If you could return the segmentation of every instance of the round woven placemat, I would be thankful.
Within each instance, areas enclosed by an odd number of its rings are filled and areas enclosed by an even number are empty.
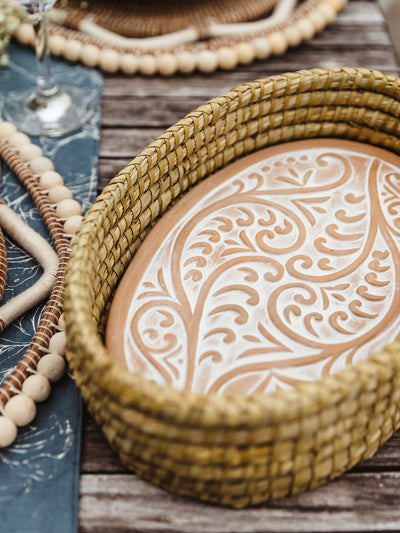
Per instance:
[[[142,3],[119,0],[108,6],[105,1],[81,3],[79,9],[74,7],[75,0],[67,0],[66,6],[61,1],[50,13],[50,28],[49,47],[53,55],[62,56],[69,61],[80,61],[89,67],[98,67],[106,72],[115,73],[119,71],[127,75],[141,74],[149,76],[157,74],[169,76],[179,73],[189,74],[197,70],[209,74],[217,69],[230,70],[257,60],[265,60],[272,55],[282,55],[290,48],[307,41],[334,21],[348,0],[262,0],[253,0],[243,6],[238,0],[215,2],[209,0],[201,4],[191,0],[185,3],[176,2],[166,7],[154,0],[145,9]],[[16,30],[14,36],[23,44],[32,45],[34,39],[32,27],[23,22]],[[260,14],[259,9],[264,3],[265,14]],[[141,12],[135,18],[136,8]]]
[[[150,0],[146,2],[139,0],[117,0],[111,3],[107,0],[99,0],[83,3],[79,0],[68,0],[65,10],[69,13],[64,24],[73,28],[78,29],[82,20],[89,18],[101,27],[126,37],[144,37],[160,35],[181,30],[194,25],[201,33],[210,21],[221,23],[237,23],[252,20],[266,15],[277,2],[277,0],[226,0],[204,0],[200,2],[196,0],[172,0],[167,3],[161,0]]]

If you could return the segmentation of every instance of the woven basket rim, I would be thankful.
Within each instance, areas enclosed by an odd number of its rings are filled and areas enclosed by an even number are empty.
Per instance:
[[[206,427],[250,427],[260,424],[289,422],[295,418],[318,413],[333,404],[338,405],[367,391],[374,390],[398,373],[400,365],[398,354],[400,347],[400,336],[384,349],[365,360],[335,374],[310,383],[303,383],[291,390],[280,390],[270,394],[257,393],[249,396],[207,395],[177,390],[151,382],[137,374],[127,372],[125,367],[111,358],[97,332],[97,325],[93,319],[89,299],[91,288],[89,271],[83,269],[87,247],[92,246],[97,234],[103,231],[110,196],[115,206],[138,176],[144,174],[161,156],[172,152],[195,133],[199,119],[215,123],[226,113],[238,110],[259,100],[261,94],[264,101],[312,91],[323,91],[327,89],[341,91],[366,89],[400,99],[400,83],[397,78],[369,69],[343,68],[303,70],[274,76],[239,86],[223,95],[212,99],[185,116],[151,143],[111,180],[89,210],[73,243],[66,279],[65,302],[68,346],[67,355],[72,364],[78,350],[78,359],[92,371],[91,381],[100,385],[105,391],[119,388],[121,406],[133,405],[145,412],[157,411],[161,417],[178,425],[183,423],[181,408],[192,415],[183,424],[196,426],[199,422]],[[376,144],[399,152],[398,147],[390,146],[390,142]],[[371,79],[370,85],[364,81]]]

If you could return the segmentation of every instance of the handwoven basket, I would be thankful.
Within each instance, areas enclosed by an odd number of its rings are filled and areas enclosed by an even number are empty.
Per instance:
[[[65,308],[68,345],[67,356],[77,383],[92,414],[123,463],[142,477],[173,492],[238,508],[309,489],[332,479],[373,454],[399,427],[400,380],[400,339],[368,359],[334,375],[287,391],[247,396],[199,395],[160,386],[128,371],[109,356],[103,343],[103,333],[108,309],[115,287],[154,221],[189,187],[234,160],[268,145],[304,138],[335,137],[359,140],[400,153],[400,79],[367,69],[335,68],[295,72],[245,84],[201,106],[171,127],[152,143],[112,180],[90,209],[74,241],[66,279]]]

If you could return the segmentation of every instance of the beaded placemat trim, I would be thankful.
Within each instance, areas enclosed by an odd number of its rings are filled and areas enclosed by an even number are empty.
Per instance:
[[[31,142],[28,136],[18,131],[14,124],[0,120],[0,156],[17,176],[31,195],[49,231],[55,249],[54,256],[50,261],[50,275],[53,279],[51,288],[48,283],[39,300],[43,299],[51,292],[35,333],[27,350],[19,362],[7,375],[0,387],[0,448],[10,446],[17,437],[18,428],[30,424],[36,415],[36,403],[46,400],[50,393],[50,383],[57,381],[64,375],[66,368],[64,356],[66,340],[64,329],[63,310],[64,276],[69,256],[71,238],[79,227],[82,217],[82,209],[79,203],[73,199],[71,191],[65,186],[62,176],[55,171],[52,161],[44,156],[41,148]],[[0,290],[4,289],[7,267],[3,235],[0,240]],[[3,207],[9,215],[9,208],[0,203],[0,211]],[[25,311],[27,306],[18,306],[21,313]],[[31,301],[32,305],[38,302],[37,298]],[[13,316],[18,313],[13,309]]]

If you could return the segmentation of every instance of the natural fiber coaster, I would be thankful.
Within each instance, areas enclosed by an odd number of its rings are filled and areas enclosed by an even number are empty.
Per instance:
[[[178,72],[188,74],[196,70],[209,74],[217,69],[230,70],[241,64],[248,64],[256,60],[264,60],[273,55],[281,55],[290,47],[295,47],[311,38],[335,20],[338,13],[348,0],[253,0],[246,2],[224,0],[220,2],[209,0],[204,2],[175,0],[167,5],[157,0],[145,2],[126,0],[117,0],[111,4],[103,0],[92,2],[80,2],[76,0],[60,1],[50,12],[50,30],[49,47],[54,55],[63,56],[70,61],[81,61],[89,67],[98,67],[109,73],[121,72],[128,75],[140,74],[149,75],[159,74],[169,76]],[[22,44],[33,44],[33,28],[24,22],[16,29],[15,36]]]
[[[352,141],[321,139],[278,145],[255,153],[225,168],[198,185],[174,206],[151,231],[126,271],[112,304],[107,327],[106,344],[111,354],[131,370],[161,385],[170,385],[177,389],[202,393],[237,394],[267,393],[295,386],[302,382],[316,381],[367,358],[393,341],[400,331],[400,291],[396,285],[400,270],[400,261],[397,211],[400,158],[387,151]]]

